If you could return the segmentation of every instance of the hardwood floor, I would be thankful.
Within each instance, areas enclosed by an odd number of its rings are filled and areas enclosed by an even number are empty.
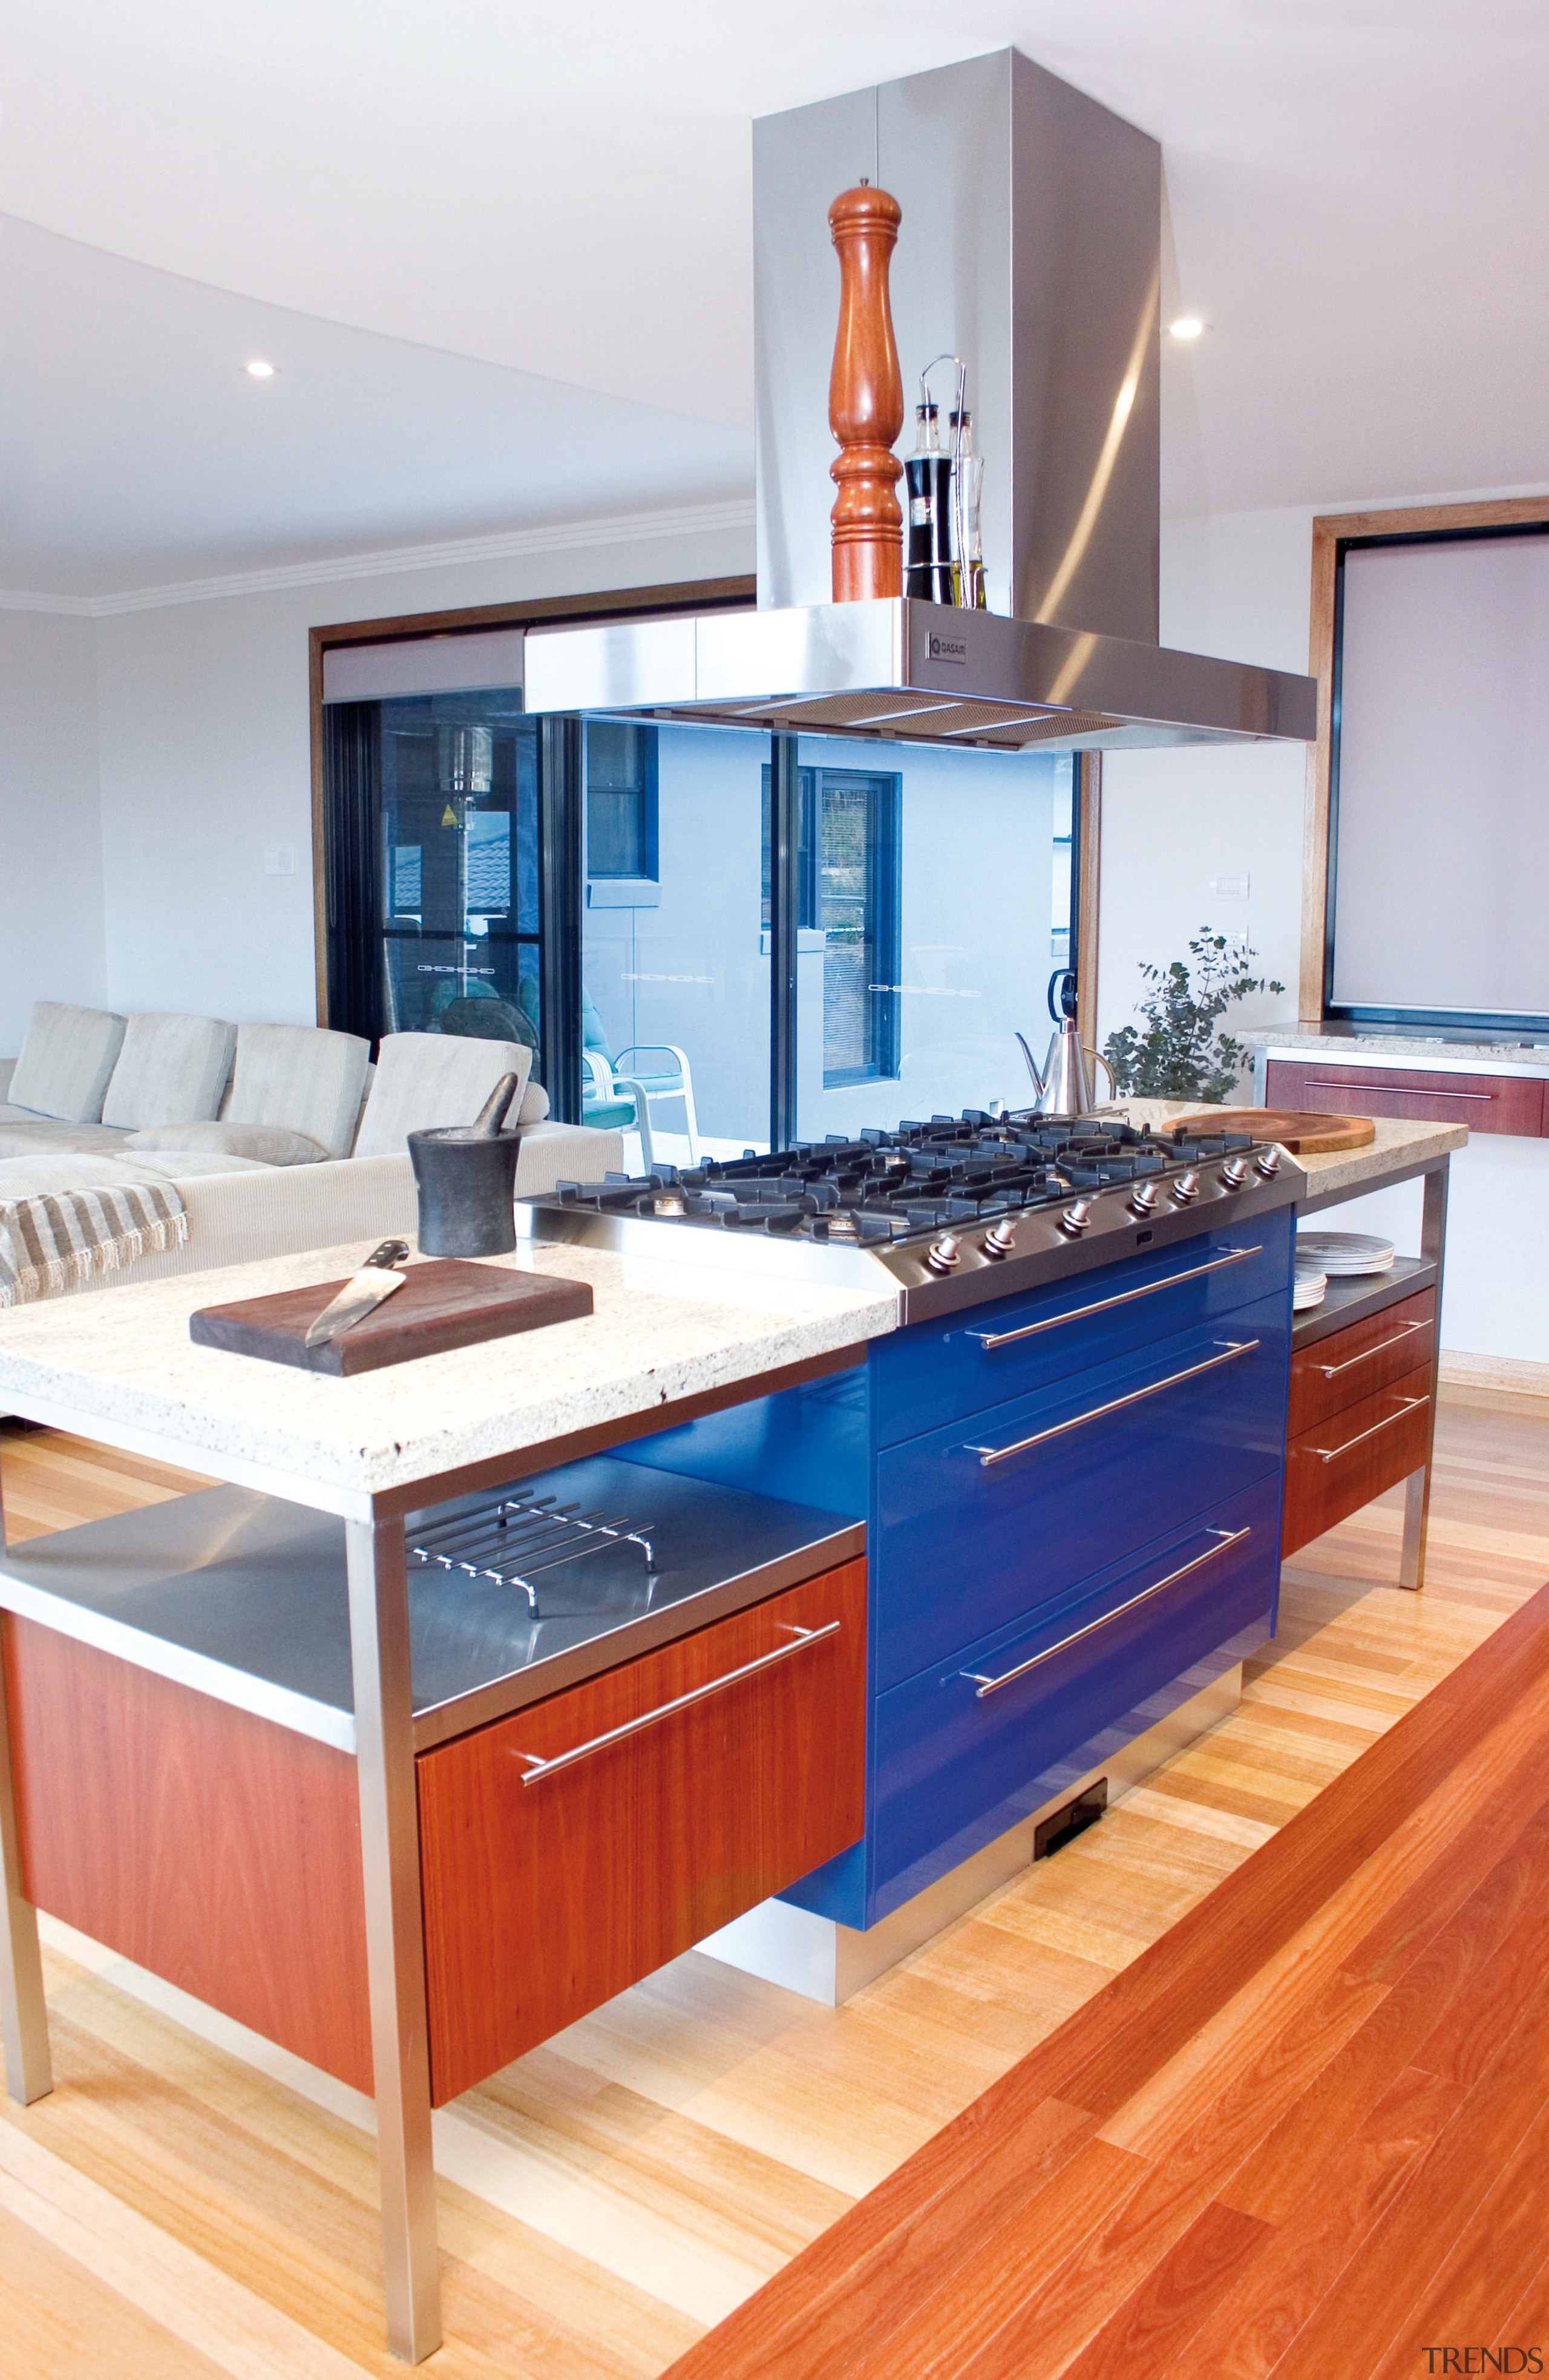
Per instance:
[[[638,2374],[870,2371],[935,2374],[1411,2372],[1423,2364],[1413,2341],[1532,2339],[1549,2295],[1524,2189],[1549,2126],[1534,2047],[1549,1900],[1539,1888],[1549,1831],[1549,1686],[1532,1669],[1548,1632],[1513,1617],[1549,1576],[1549,1419],[1443,1406],[1427,1591],[1394,1589],[1400,1515],[1380,1503],[1305,1549],[1288,1569],[1279,1638],[1251,1669],[1240,1710],[1073,1842],[836,2012],[689,1954],[437,2116],[447,2338],[435,2371],[564,2380]],[[0,2105],[0,2369],[75,2380],[121,2375],[383,2374],[369,2109],[355,2095],[54,1925],[46,1953],[58,2087],[30,2111]],[[184,1479],[48,1436],[5,1436],[6,1521],[16,1536],[179,1490]],[[838,2310],[866,2315],[850,2350],[822,2326]],[[1439,2249],[1419,2210],[1446,2209]]]

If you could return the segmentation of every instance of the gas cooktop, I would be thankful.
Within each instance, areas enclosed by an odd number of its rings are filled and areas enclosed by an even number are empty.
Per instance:
[[[973,1111],[779,1150],[588,1183],[564,1182],[535,1208],[538,1236],[668,1252],[660,1224],[693,1234],[692,1254],[766,1270],[796,1269],[807,1279],[858,1284],[885,1273],[900,1293],[902,1319],[1003,1294],[1032,1282],[1112,1260],[1137,1248],[1189,1236],[1219,1220],[1222,1205],[1257,1209],[1294,1198],[1302,1175],[1284,1152],[1240,1134],[1143,1128],[1111,1117],[1062,1118]]]

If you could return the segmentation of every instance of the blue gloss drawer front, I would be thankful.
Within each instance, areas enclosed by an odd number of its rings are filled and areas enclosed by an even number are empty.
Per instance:
[[[1020,1297],[974,1307],[945,1323],[919,1325],[876,1342],[872,1354],[877,1441],[892,1445],[1081,1369],[1107,1362],[1198,1323],[1216,1319],[1286,1287],[1291,1266],[1292,1212],[1282,1208],[1107,1265]]]
[[[877,1455],[872,1539],[877,1688],[883,1691],[951,1654],[954,1649],[1044,1606],[1268,1475],[1278,1498],[1284,1439],[1290,1311],[1284,1291],[1213,1323],[1176,1334],[1115,1362],[1081,1372]]]
[[[999,1631],[877,1699],[871,1816],[873,1917],[884,1914],[1067,1789],[1255,1647],[1270,1633],[1278,1570],[1279,1484],[1271,1476],[1082,1587],[1039,1618]]]

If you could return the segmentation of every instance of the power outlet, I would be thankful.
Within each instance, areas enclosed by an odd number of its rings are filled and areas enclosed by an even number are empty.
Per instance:
[[[263,873],[272,876],[294,876],[296,871],[296,856],[295,846],[286,844],[265,847],[264,854]]]

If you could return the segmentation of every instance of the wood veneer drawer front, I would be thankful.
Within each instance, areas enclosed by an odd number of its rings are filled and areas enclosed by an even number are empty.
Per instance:
[[[1434,1352],[1435,1292],[1428,1288],[1292,1354],[1288,1434],[1293,1438],[1412,1371],[1432,1366]]]
[[[1467,1125],[1470,1130],[1531,1137],[1544,1135],[1544,1086],[1540,1080],[1507,1076],[1430,1072],[1421,1069],[1335,1065],[1272,1061],[1266,1066],[1266,1099],[1271,1106]]]
[[[2,1626],[24,1888],[36,1905],[360,2091],[373,2088],[356,1763],[351,1755],[8,1612]]]
[[[864,1824],[865,1563],[857,1560],[570,1691],[421,1755],[418,1764],[433,2096],[442,2104],[858,1840]],[[640,1719],[647,1722],[611,1742],[598,1742]]]
[[[1290,1440],[1288,1451],[1282,1552],[1289,1556],[1425,1463],[1430,1441],[1432,1372],[1427,1366],[1406,1374],[1389,1387],[1342,1410]]]

